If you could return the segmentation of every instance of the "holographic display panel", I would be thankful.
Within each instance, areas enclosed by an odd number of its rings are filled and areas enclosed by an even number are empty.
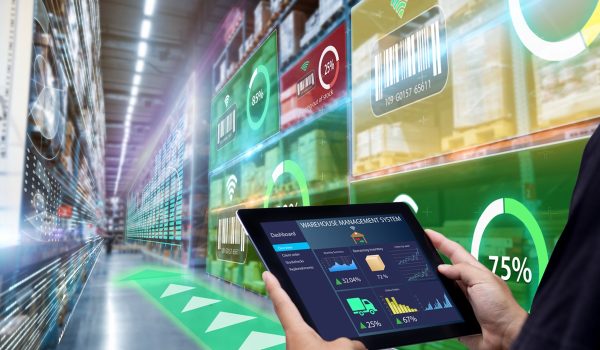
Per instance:
[[[237,209],[250,208],[300,206],[348,203],[347,168],[347,140],[345,131],[347,109],[339,109],[326,114],[309,125],[298,129],[279,142],[265,146],[262,150],[224,170],[211,176],[210,185],[209,240],[207,262],[207,272],[258,292],[265,292],[261,274],[264,268],[252,245],[248,240],[235,215]]]
[[[153,162],[149,164],[151,171],[135,185],[135,189],[129,193],[127,212],[127,238],[142,241],[151,241],[159,243],[180,243],[182,236],[182,213],[184,178],[184,153],[185,147],[184,139],[185,122],[183,111],[179,117],[172,122],[163,143],[154,157]]]
[[[246,150],[258,144],[279,131],[279,90],[277,50],[277,32],[273,32],[253,55],[239,70],[233,77],[216,95],[212,101],[211,120],[210,169],[213,170],[217,167],[222,165]]]

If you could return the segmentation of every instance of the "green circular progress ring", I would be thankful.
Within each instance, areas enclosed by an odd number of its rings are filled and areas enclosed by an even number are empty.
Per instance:
[[[260,128],[264,122],[265,118],[266,118],[270,100],[271,86],[268,69],[263,65],[258,65],[255,69],[250,80],[248,88],[247,97],[246,109],[248,122],[251,129],[256,130]],[[252,117],[250,109],[251,97],[251,90],[255,79],[259,72],[264,76],[266,83],[266,102],[263,111],[259,120],[255,122]]]
[[[268,208],[270,204],[270,198],[272,194],[275,184],[281,175],[282,176],[285,172],[293,176],[299,185],[302,198],[302,206],[310,206],[310,202],[308,186],[306,178],[302,170],[298,164],[290,160],[285,160],[278,165],[272,173],[271,180],[268,185],[264,204],[264,208]]]
[[[541,228],[532,214],[521,202],[511,198],[500,198],[491,203],[484,211],[478,221],[474,233],[471,249],[471,254],[479,261],[479,252],[482,238],[485,230],[492,220],[498,216],[506,214],[511,215],[515,217],[524,224],[531,236],[535,247],[538,259],[538,269],[539,267],[538,281],[541,281],[549,260],[547,248]]]

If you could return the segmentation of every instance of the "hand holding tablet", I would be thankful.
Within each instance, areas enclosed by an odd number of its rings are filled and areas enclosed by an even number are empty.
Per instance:
[[[331,340],[343,337],[358,340],[370,348],[396,346],[473,334],[481,331],[468,302],[457,284],[438,274],[437,267],[442,261],[407,206],[400,204],[367,205],[241,210],[237,214],[266,265],[280,281],[283,289],[267,278],[267,284],[275,304],[287,299],[281,297],[285,290],[304,319],[324,339]],[[287,310],[277,315],[285,318]]]

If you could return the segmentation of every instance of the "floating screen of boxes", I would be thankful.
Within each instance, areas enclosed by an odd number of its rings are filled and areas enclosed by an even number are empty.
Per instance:
[[[273,32],[265,41],[258,50],[217,94],[212,101],[211,120],[210,169],[217,167],[246,151],[248,147],[258,144],[279,131],[279,91],[277,49],[277,32]]]
[[[155,157],[151,170],[145,183],[141,181],[137,184],[136,190],[129,192],[127,228],[127,238],[132,239],[147,240],[164,243],[175,241],[181,241],[182,223],[183,179],[184,137],[184,118],[178,118]]]
[[[400,13],[386,2],[363,0],[352,9],[352,140],[351,203],[401,201],[409,203],[424,226],[433,228],[458,241],[482,262],[506,281],[522,306],[528,309],[552,251],[563,229],[585,139],[597,126],[600,103],[595,97],[600,91],[600,68],[598,32],[591,30],[600,20],[600,5],[597,1],[563,4],[555,0],[486,2],[466,1],[433,1],[405,2]],[[570,49],[563,40],[572,37]]]
[[[600,103],[595,97],[600,79],[600,62],[597,43],[591,29],[598,20],[597,1],[583,1],[576,4],[564,4],[551,0],[519,5],[519,1],[486,2],[464,1],[432,1],[406,2],[401,18],[388,3],[375,0],[365,0],[352,9],[352,67],[353,175],[358,176],[386,169],[402,170],[405,164],[461,151],[470,147],[487,145],[505,139],[597,117]],[[523,32],[535,31],[547,40],[558,40],[577,32],[583,26],[582,35],[588,46],[575,48],[577,55],[559,60],[544,59]],[[510,150],[510,145],[498,144],[484,151],[489,154]],[[523,30],[519,15],[524,16],[529,26]],[[543,18],[552,18],[554,22],[547,24]],[[552,41],[555,48],[561,45],[559,41]],[[573,16],[564,16],[563,10]]]
[[[346,109],[327,114],[310,124],[296,130],[280,142],[266,148],[212,176],[210,180],[209,247],[208,272],[262,292],[260,281],[260,271],[250,271],[250,267],[261,268],[260,260],[247,238],[235,216],[235,210],[243,208],[299,206],[348,203],[346,174],[348,167],[346,154],[347,146],[346,135],[336,127],[346,121]]]
[[[281,98],[275,94],[260,110],[268,110],[265,120],[252,131],[252,119],[248,119],[248,106],[253,117],[253,104],[260,106],[268,95],[261,67],[278,67],[268,54],[276,42],[276,33],[271,34],[256,52],[213,99],[212,154],[214,167],[210,179],[210,199],[208,265],[207,270],[213,274],[260,292],[264,289],[260,276],[263,267],[258,256],[248,241],[235,216],[235,211],[241,208],[315,205],[347,203],[347,108],[335,103],[347,95],[346,46],[346,26],[341,24],[281,75]],[[238,152],[246,152],[255,146],[255,151],[240,159]],[[256,90],[247,98],[248,88],[257,86]],[[281,121],[278,114],[280,103],[282,115]],[[231,92],[241,91],[236,98]],[[275,135],[270,131],[275,124]],[[246,128],[244,137],[240,128]],[[316,120],[309,119],[318,115]],[[276,73],[271,79],[277,79]]]

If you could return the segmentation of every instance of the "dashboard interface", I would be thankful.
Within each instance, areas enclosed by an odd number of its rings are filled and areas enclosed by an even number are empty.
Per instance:
[[[331,339],[352,334],[362,336],[445,325],[463,322],[463,318],[439,278],[432,263],[419,245],[412,230],[400,214],[389,215],[383,215],[261,223],[262,227],[291,281],[298,292],[320,334]]]

